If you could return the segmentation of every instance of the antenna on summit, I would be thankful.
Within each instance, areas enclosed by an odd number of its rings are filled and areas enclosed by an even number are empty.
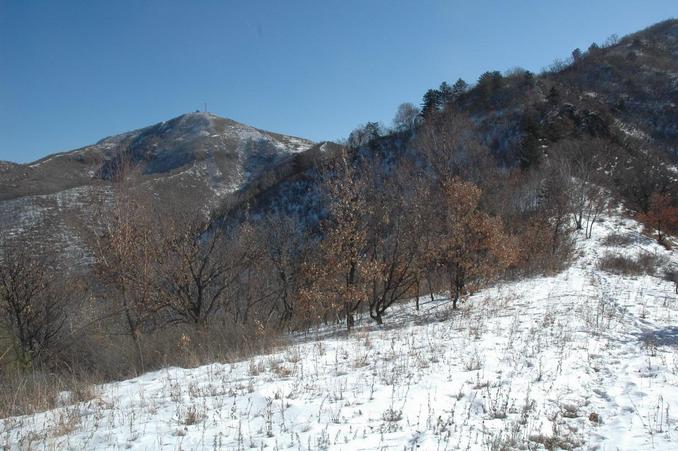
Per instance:
[[[204,112],[207,113],[207,102],[204,102]]]

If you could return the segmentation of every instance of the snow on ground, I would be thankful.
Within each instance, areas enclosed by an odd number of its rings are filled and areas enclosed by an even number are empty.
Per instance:
[[[364,321],[350,337],[324,330],[324,336],[297,337],[293,345],[274,353],[231,364],[214,364],[194,369],[169,368],[123,382],[99,386],[94,400],[35,415],[0,420],[0,440],[10,449],[242,449],[345,450],[390,449],[513,449],[574,448],[607,450],[678,449],[678,301],[672,284],[654,276],[624,277],[603,272],[597,268],[597,260],[608,251],[630,255],[651,252],[678,261],[670,253],[640,234],[637,223],[611,216],[595,227],[593,239],[579,241],[579,255],[572,267],[561,274],[501,285],[476,294],[458,311],[452,311],[443,297],[424,303],[418,313],[411,304],[396,307],[382,330]],[[604,246],[603,239],[611,233],[622,233],[632,239],[625,247]]]
[[[638,128],[631,125],[625,123],[617,119],[616,118],[615,123],[620,130],[625,134],[634,138],[644,140],[648,140],[647,134]]]

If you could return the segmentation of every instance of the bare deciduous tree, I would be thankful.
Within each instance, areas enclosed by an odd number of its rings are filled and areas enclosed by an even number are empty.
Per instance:
[[[64,288],[65,276],[58,277],[53,264],[44,257],[34,255],[26,247],[26,242],[3,243],[0,253],[0,321],[2,325],[0,333],[8,333],[7,337],[14,348],[14,354],[22,366],[33,367],[46,363],[56,350],[55,345],[63,328],[67,314],[66,308],[71,296]],[[70,289],[74,292],[76,287],[71,285]]]
[[[299,289],[300,268],[301,256],[308,240],[307,234],[302,230],[302,226],[295,218],[277,214],[267,216],[259,225],[256,241],[262,245],[265,251],[263,256],[264,264],[263,272],[273,284],[273,294],[269,311],[266,316],[268,320],[274,312],[278,312],[280,324],[291,321],[295,313],[295,296]]]
[[[412,181],[403,172],[401,163],[397,162],[394,166],[393,172],[384,177],[372,172],[363,172],[363,176],[368,178],[366,196],[370,206],[365,213],[368,217],[368,241],[367,252],[373,264],[372,287],[369,302],[370,315],[378,324],[382,324],[384,314],[391,305],[410,296],[411,292],[417,281],[417,266],[416,259],[418,255],[417,240],[418,229],[421,224],[416,215],[416,210],[408,195],[408,182]],[[370,164],[370,168],[383,167],[384,163],[378,159]]]
[[[421,110],[412,103],[403,103],[398,108],[393,120],[393,128],[398,132],[405,132],[414,129],[418,124],[421,119]]]
[[[468,116],[453,109],[449,109],[444,113],[433,116],[424,122],[415,139],[414,146],[423,157],[432,176],[439,184],[450,177],[458,176],[477,184],[491,173],[492,166],[487,148],[481,144],[476,133],[474,124]]]
[[[202,219],[174,220],[166,218],[162,227],[163,238],[158,248],[162,260],[155,263],[155,290],[161,294],[169,314],[168,321],[174,323],[195,324],[205,329],[218,309],[225,307],[224,296],[228,288],[234,283],[237,273],[234,268],[243,262],[236,257],[227,253],[227,242],[220,230],[213,228]]]
[[[549,162],[557,173],[559,181],[563,183],[561,189],[569,198],[572,211],[572,216],[576,230],[585,230],[585,238],[590,238],[593,226],[598,217],[607,206],[607,197],[603,189],[598,184],[599,172],[602,168],[596,157],[605,153],[607,143],[600,139],[593,139],[582,142],[568,141],[561,142],[552,149],[553,155]]]
[[[132,166],[123,160],[113,178],[114,197],[112,207],[103,213],[103,228],[97,233],[94,270],[98,278],[113,294],[113,300],[118,304],[111,310],[122,315],[126,332],[133,340],[137,356],[137,364],[140,371],[145,371],[144,356],[141,340],[144,329],[152,326],[154,319],[163,306],[163,302],[154,288],[153,267],[157,259],[157,230],[152,220],[152,205],[148,202],[144,202],[140,193],[135,191],[129,181],[129,176]]]

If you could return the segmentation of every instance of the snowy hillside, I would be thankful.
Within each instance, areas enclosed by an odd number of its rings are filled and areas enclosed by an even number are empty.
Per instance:
[[[608,252],[634,256],[652,254],[676,265],[678,258],[639,233],[637,223],[614,216],[595,226],[593,239],[578,238],[579,255],[571,268],[558,275],[502,285],[476,294],[458,311],[452,311],[444,298],[424,303],[418,313],[412,304],[398,307],[388,316],[384,330],[366,321],[348,339],[339,331],[325,330],[313,336],[297,337],[294,344],[273,354],[231,364],[215,364],[194,369],[172,368],[97,388],[94,400],[35,415],[0,420],[0,440],[9,449],[345,449],[491,449],[594,448],[607,450],[678,449],[678,300],[673,284],[654,276],[619,276],[598,269],[599,260]]]
[[[197,112],[184,114],[164,122],[106,138],[90,146],[49,156],[27,165],[0,162],[0,225],[8,237],[30,232],[36,242],[50,242],[50,250],[61,251],[60,256],[70,260],[69,264],[82,264],[92,252],[86,244],[88,232],[72,225],[86,223],[87,219],[101,213],[90,197],[102,192],[109,199],[112,192],[111,179],[128,158],[134,168],[129,175],[132,184],[152,193],[158,204],[171,205],[174,212],[188,211],[192,214],[204,213],[216,208],[231,194],[259,181],[261,175],[276,168],[312,147],[314,143],[304,139],[262,130],[208,113]],[[5,236],[0,235],[0,244]]]

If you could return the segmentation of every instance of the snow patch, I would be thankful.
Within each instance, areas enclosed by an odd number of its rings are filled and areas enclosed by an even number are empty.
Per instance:
[[[648,135],[644,132],[636,127],[626,124],[618,119],[615,119],[615,124],[622,132],[628,136],[638,139],[645,140],[649,139]]]

